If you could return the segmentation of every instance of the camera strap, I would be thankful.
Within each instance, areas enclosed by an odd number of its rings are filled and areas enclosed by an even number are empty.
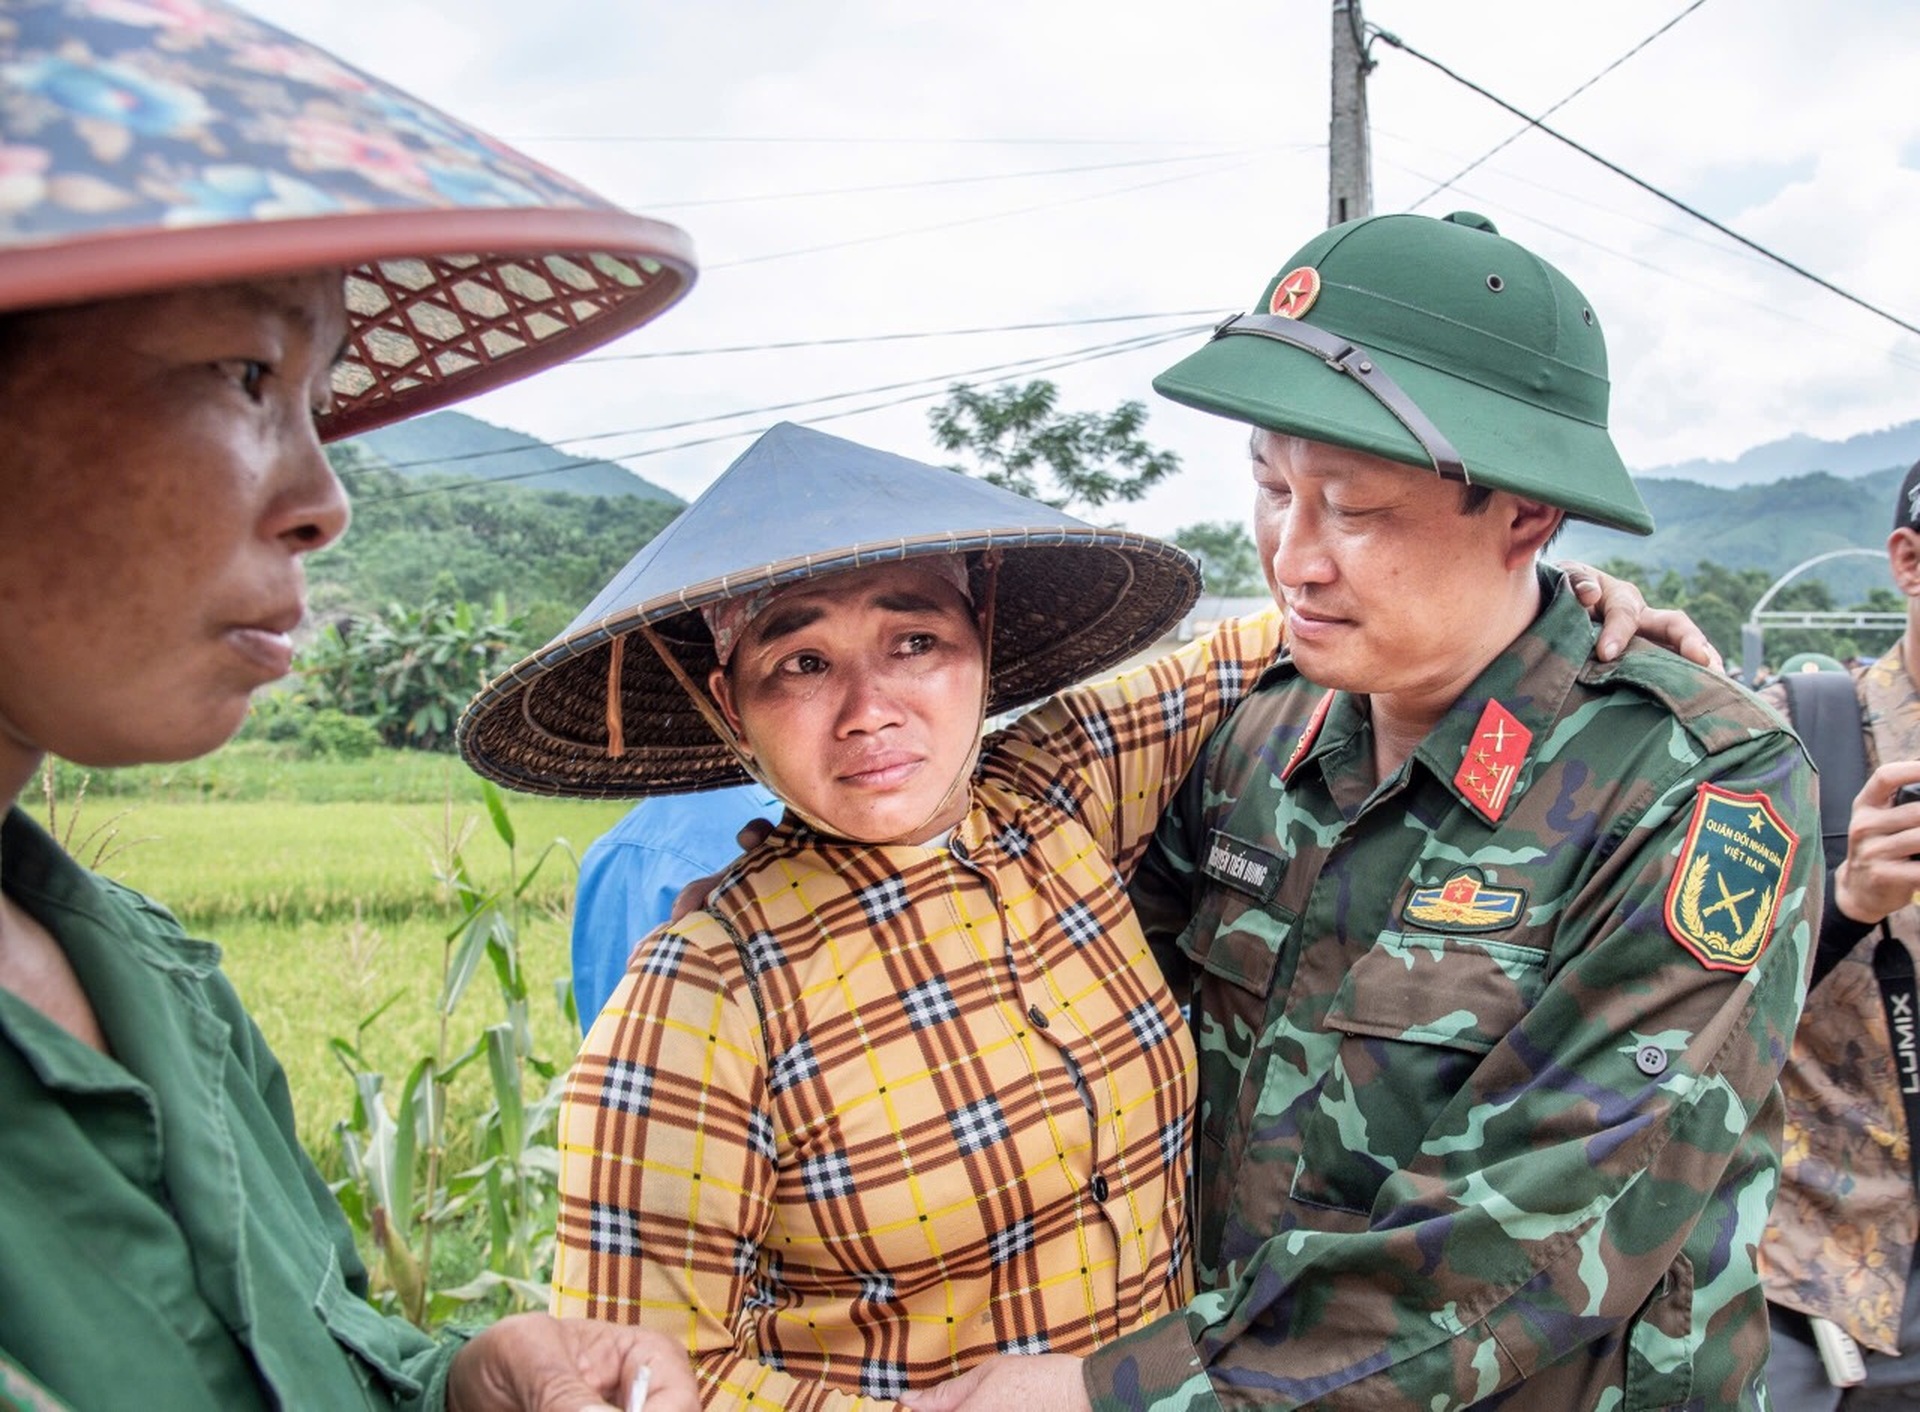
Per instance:
[[[1920,1181],[1920,1122],[1920,987],[1910,951],[1882,922],[1879,928],[1881,935],[1873,953],[1873,969],[1878,982],[1890,1038],[1896,1082],[1904,1108],[1909,1144],[1909,1160],[1917,1186]]]

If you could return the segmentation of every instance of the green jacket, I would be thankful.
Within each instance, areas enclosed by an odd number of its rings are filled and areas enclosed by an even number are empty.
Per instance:
[[[96,1012],[114,1057],[81,1044],[10,993],[0,991],[0,1351],[78,1412],[123,1407],[185,1412],[280,1407],[327,1409],[440,1407],[452,1348],[367,1305],[365,1273],[335,1199],[298,1144],[284,1073],[218,968],[215,947],[188,939],[164,909],[77,866],[20,810],[0,824],[0,887],[59,939]]]
[[[1187,1309],[1096,1351],[1085,1368],[1096,1407],[1460,1407],[1505,1393],[1515,1408],[1762,1407],[1767,1323],[1754,1259],[1779,1171],[1779,1074],[1801,1005],[1822,876],[1812,769],[1777,717],[1740,688],[1659,651],[1633,650],[1613,665],[1589,661],[1594,629],[1566,590],[1551,584],[1543,615],[1473,684],[1400,769],[1374,789],[1365,703],[1306,683],[1283,658],[1215,738],[1164,824],[1133,891],[1150,936],[1175,942],[1173,969],[1193,981],[1201,1062],[1197,1257],[1202,1294]]]

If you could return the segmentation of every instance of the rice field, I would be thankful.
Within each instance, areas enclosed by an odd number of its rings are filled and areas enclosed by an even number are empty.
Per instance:
[[[517,846],[512,855],[493,829],[472,776],[446,756],[337,763],[232,759],[224,751],[198,766],[191,782],[152,768],[79,793],[73,777],[56,786],[53,827],[80,860],[166,904],[190,933],[221,945],[226,970],[288,1072],[303,1141],[329,1176],[340,1175],[332,1124],[353,1105],[353,1085],[328,1042],[344,1039],[395,1081],[441,1041],[438,1009],[449,938],[462,914],[448,882],[456,852],[477,884],[504,888],[546,855],[519,909],[520,959],[531,990],[535,1052],[565,1067],[579,1038],[554,996],[569,974],[568,928],[578,853],[625,812],[626,803],[506,797]],[[489,970],[483,966],[447,1026],[447,1052],[456,1052],[503,1013]],[[375,791],[387,780],[397,798],[340,799],[342,773]],[[478,1072],[470,1094],[456,1086],[449,1113],[484,1103]],[[22,802],[45,824],[46,801],[31,795]]]

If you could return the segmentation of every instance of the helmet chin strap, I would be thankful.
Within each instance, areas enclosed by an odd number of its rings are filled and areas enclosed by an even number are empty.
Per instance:
[[[675,656],[648,626],[643,623],[635,630],[648,642],[704,719],[745,771],[782,800],[783,805],[816,832],[829,837],[845,837],[842,833],[793,802],[774,777],[754,757],[703,687],[696,685]],[[1000,550],[987,550],[983,557],[984,578],[983,601],[976,618],[982,640],[982,679],[972,745],[954,778],[921,822],[908,833],[907,841],[917,844],[956,797],[967,789],[982,750],[982,737],[991,693],[993,632]]]

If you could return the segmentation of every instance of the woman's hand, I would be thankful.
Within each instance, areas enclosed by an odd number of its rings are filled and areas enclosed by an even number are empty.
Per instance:
[[[1564,561],[1560,567],[1568,577],[1576,598],[1602,626],[1595,654],[1600,661],[1614,661],[1635,636],[1717,672],[1725,671],[1721,655],[1704,633],[1683,610],[1649,608],[1638,586],[1577,561]]]

